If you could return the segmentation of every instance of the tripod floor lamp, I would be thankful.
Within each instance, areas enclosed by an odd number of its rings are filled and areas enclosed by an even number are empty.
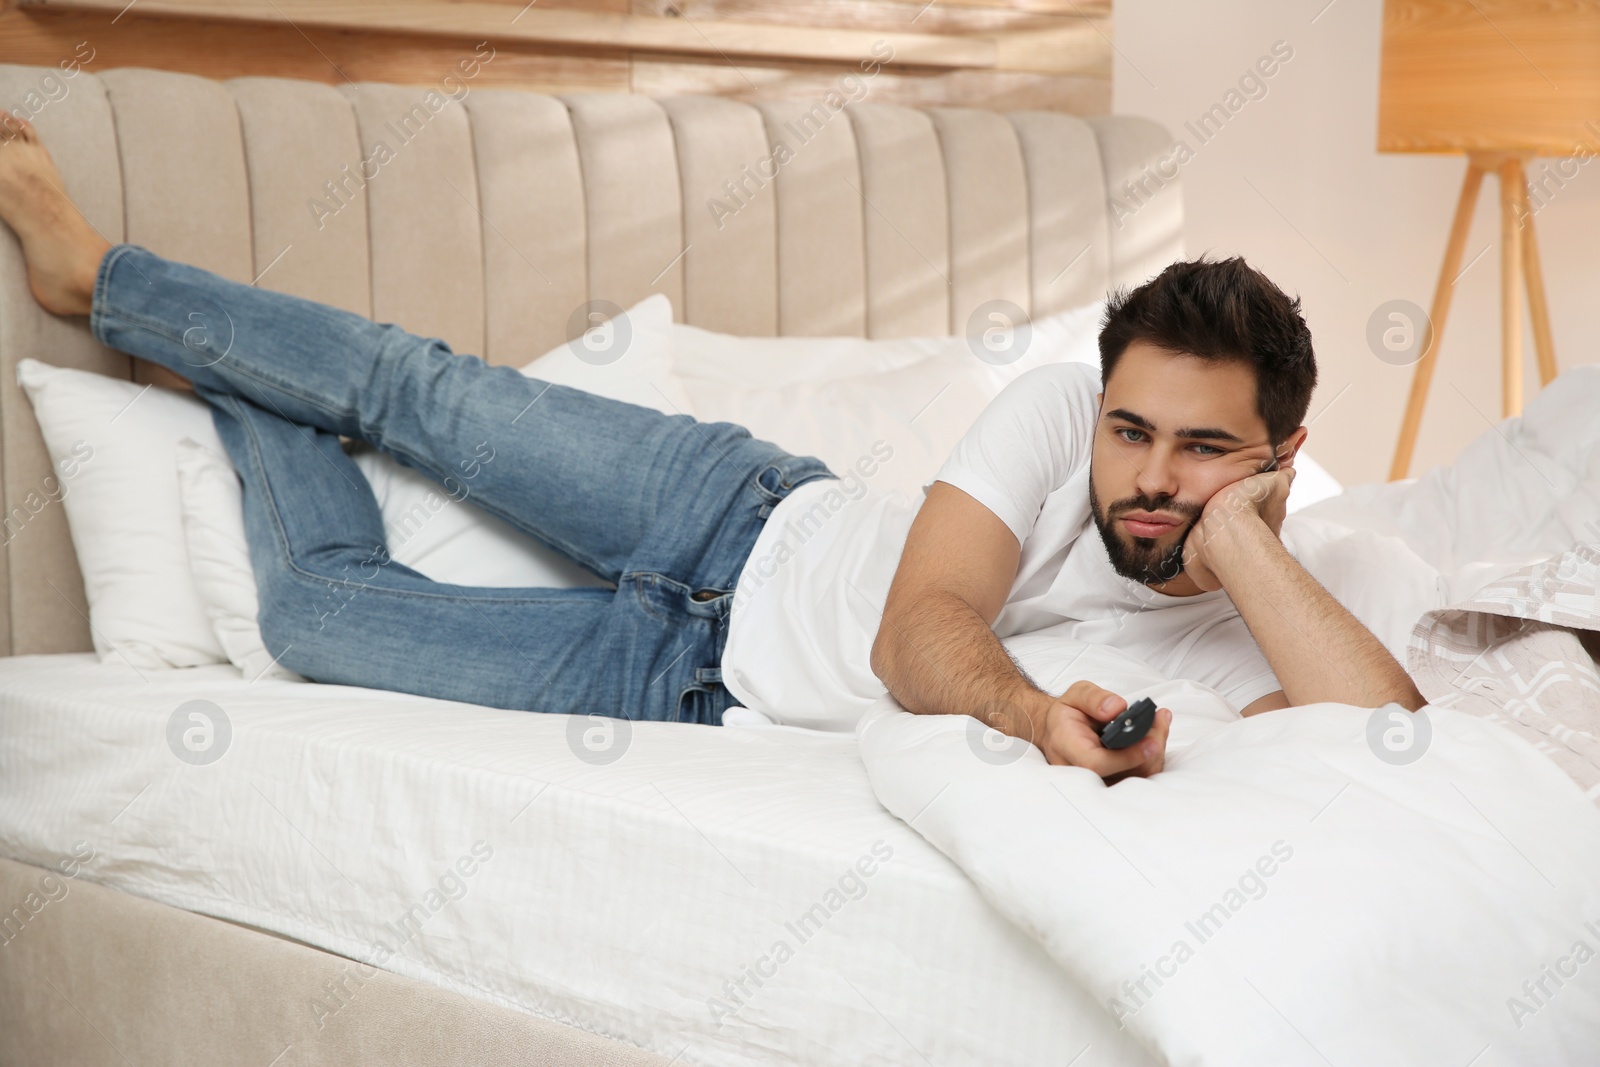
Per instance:
[[[1465,154],[1467,167],[1430,310],[1431,335],[1416,366],[1389,478],[1407,477],[1477,198],[1486,174],[1497,176],[1500,196],[1501,279],[1502,417],[1519,414],[1522,407],[1522,288],[1526,289],[1541,383],[1552,381],[1557,371],[1525,167],[1537,155],[1586,162],[1600,147],[1600,5],[1591,0],[1385,0],[1379,98],[1378,151]]]

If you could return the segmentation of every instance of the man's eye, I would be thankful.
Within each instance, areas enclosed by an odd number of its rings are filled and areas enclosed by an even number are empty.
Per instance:
[[[1120,428],[1115,431],[1118,435],[1123,435],[1123,440],[1132,442],[1142,438],[1144,433],[1138,429],[1126,428]],[[1134,435],[1133,437],[1124,436],[1129,434]]]
[[[1214,446],[1203,444],[1197,444],[1192,447],[1198,450],[1207,450],[1199,453],[1203,455],[1218,455],[1222,454],[1223,450]]]

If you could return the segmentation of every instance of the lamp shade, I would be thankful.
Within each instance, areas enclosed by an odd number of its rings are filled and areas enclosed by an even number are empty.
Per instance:
[[[1530,155],[1567,156],[1581,144],[1591,152],[1600,151],[1600,0],[1385,0],[1379,98],[1378,147],[1379,151],[1452,153],[1506,151]]]

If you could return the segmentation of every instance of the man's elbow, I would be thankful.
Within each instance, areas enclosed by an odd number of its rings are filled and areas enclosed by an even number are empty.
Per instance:
[[[1398,703],[1409,711],[1416,712],[1429,703],[1412,682],[1408,679],[1404,689],[1393,698],[1393,702]]]
[[[870,649],[869,663],[874,675],[887,686],[889,682],[892,654],[890,646],[890,638],[892,627],[886,614]]]

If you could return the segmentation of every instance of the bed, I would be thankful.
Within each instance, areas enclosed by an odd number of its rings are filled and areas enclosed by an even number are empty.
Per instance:
[[[1214,692],[1047,630],[1006,640],[1037,683],[1058,690],[1082,676],[1177,708],[1166,772],[1108,788],[1087,770],[1057,767],[964,716],[912,716],[881,699],[850,735],[775,725],[745,708],[720,728],[529,714],[286,678],[204,657],[185,667],[140,662],[89,629],[87,527],[65,521],[97,478],[133,492],[94,533],[128,536],[156,506],[139,488],[145,453],[101,447],[87,471],[67,477],[36,381],[44,363],[124,399],[75,409],[86,437],[181,410],[174,393],[143,396],[130,361],[35,307],[10,234],[0,235],[0,432],[7,549],[0,589],[0,1063],[1066,1064],[1591,1063],[1600,1037],[1600,713],[1600,424],[1600,368],[1576,366],[1446,465],[1410,481],[1337,491],[1303,455],[1282,536],[1290,551],[1406,665],[1429,704],[1426,716],[1324,703],[1243,719]],[[412,87],[197,78],[132,68],[56,81],[33,114],[76,199],[102,232],[237,278],[328,301],[514,366],[573,340],[595,307],[625,308],[641,334],[673,336],[655,355],[754,374],[770,387],[740,409],[725,380],[683,377],[683,402],[845,467],[900,408],[895,463],[880,479],[914,492],[960,432],[1000,379],[975,347],[996,308],[1030,316],[1035,358],[1094,358],[1095,303],[1109,286],[1140,281],[1181,253],[1179,183],[1160,163],[1168,135],[1140,119],[891,107],[473,91],[456,101]],[[0,66],[0,100],[29,99],[50,72]],[[832,418],[841,394],[877,397],[856,423]],[[210,731],[198,750],[185,733],[198,707]],[[389,139],[401,146],[376,169],[360,167]]]
[[[740,730],[637,724],[626,758],[601,766],[575,758],[566,721],[367,690],[247,679],[226,665],[142,674],[93,655],[82,581],[62,507],[40,492],[52,469],[14,369],[27,356],[128,380],[132,361],[93,342],[82,322],[45,315],[27,295],[18,245],[0,232],[0,464],[8,523],[0,602],[0,898],[8,909],[0,969],[0,1063],[893,1063],[1157,1063],[1038,944],[993,910],[961,870],[876,800],[853,739],[778,728]],[[892,337],[957,334],[992,300],[1041,316],[1091,302],[1113,284],[1138,283],[1181,252],[1180,184],[1151,170],[1170,138],[1148,120],[795,102],[752,106],[719,99],[476,91],[421,114],[419,87],[245,78],[222,83],[150,69],[76,74],[32,114],[76,201],[101,232],[232,277],[344,307],[515,365],[573,337],[572,309],[666,293],[682,322],[738,335]],[[233,731],[229,758],[207,768],[174,764],[161,731],[187,700],[226,706]],[[427,127],[366,181],[350,170],[409,113]],[[783,140],[799,147],[757,195],[727,185]],[[50,69],[0,66],[0,101],[37,97]]]

